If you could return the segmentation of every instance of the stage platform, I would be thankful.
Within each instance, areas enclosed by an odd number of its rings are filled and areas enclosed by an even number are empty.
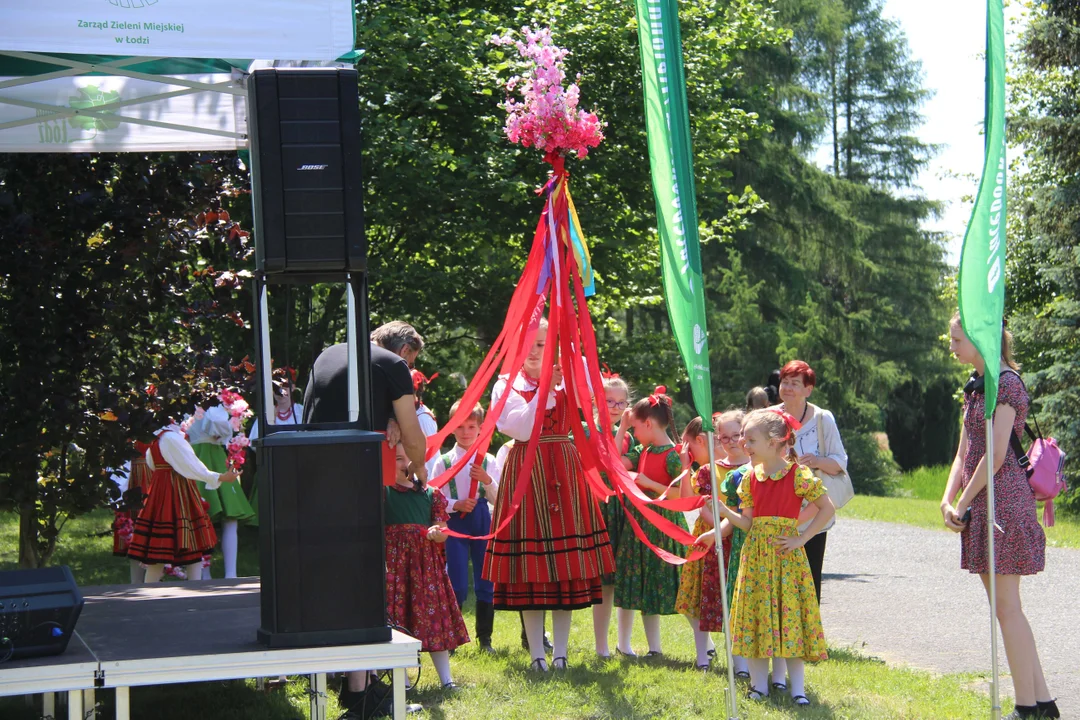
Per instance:
[[[54,692],[68,693],[68,720],[83,720],[94,705],[94,689],[116,688],[116,720],[130,719],[130,687],[288,675],[310,675],[312,683],[312,720],[325,720],[326,672],[392,669],[395,719],[405,718],[404,670],[419,666],[420,642],[395,630],[389,643],[307,648],[269,649],[256,642],[256,631],[260,625],[259,578],[243,578],[234,580],[167,582],[150,585],[121,585],[82,588],[86,603],[66,652],[58,656],[11,661],[0,665],[0,695],[45,694],[45,715],[55,715]]]

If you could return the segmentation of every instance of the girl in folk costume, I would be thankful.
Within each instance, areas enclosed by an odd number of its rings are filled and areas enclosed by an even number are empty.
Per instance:
[[[426,377],[420,370],[412,369],[411,374],[414,390],[417,418],[423,433],[426,437],[430,437],[438,433],[438,425],[434,413],[423,402],[423,394],[428,384],[438,377],[439,373],[435,373],[430,377]],[[438,448],[430,448],[427,452],[427,462],[439,455]]]
[[[712,492],[711,481],[720,481],[718,500],[729,507],[738,507],[737,486],[731,484],[730,477],[750,460],[741,446],[741,423],[745,415],[741,409],[714,414],[714,429],[719,450],[715,473],[712,480],[699,471],[696,488],[699,494],[709,497]],[[725,632],[722,591],[718,564],[714,553],[710,553],[702,571],[699,607],[699,630],[704,633]],[[720,525],[723,542],[722,549],[725,563],[728,607],[732,602],[740,553],[746,533],[723,518]],[[750,678],[745,658],[734,655],[734,669],[737,678]],[[700,533],[695,525],[694,534],[705,538],[705,544],[711,547],[716,533],[706,534],[712,527],[703,527]],[[699,442],[690,446],[699,452],[705,444]],[[711,502],[707,502],[703,509],[711,512]],[[684,566],[684,580],[688,573]],[[785,670],[781,667],[781,679]]]
[[[523,503],[489,544],[483,576],[494,584],[494,605],[497,610],[522,610],[534,670],[547,671],[543,635],[543,611],[552,610],[554,646],[553,668],[565,670],[572,611],[602,602],[601,575],[614,571],[614,560],[598,504],[588,491],[580,458],[568,435],[580,420],[571,414],[559,367],[553,368],[552,389],[546,398],[537,396],[548,323],[541,318],[535,341],[522,369],[515,377],[500,377],[491,393],[493,406],[503,395],[509,393],[496,427],[517,441],[507,457],[493,523],[497,528],[512,511],[512,499],[519,482],[531,483]],[[530,478],[520,475],[527,458],[536,413],[540,412],[543,425]]]
[[[275,369],[272,374],[272,380],[274,407],[274,414],[268,418],[268,424],[277,426],[288,425],[296,425],[302,422],[303,409],[300,404],[293,402],[293,395],[295,388],[296,370],[290,367]],[[258,486],[256,482],[249,495],[249,504],[254,512],[253,516],[244,523],[251,526],[258,526]],[[255,419],[248,434],[249,442],[254,442],[260,435],[259,420]]]
[[[447,503],[441,492],[417,484],[408,472],[409,460],[402,444],[396,446],[396,484],[385,488],[386,566],[386,593],[387,613],[391,622],[403,628],[422,643],[422,651],[429,653],[445,690],[456,690],[450,671],[449,652],[470,640],[446,569],[446,557],[442,545],[448,537],[441,531],[448,525]]]
[[[634,655],[630,645],[633,611],[640,611],[648,643],[650,657],[661,655],[660,616],[676,614],[675,604],[680,584],[680,567],[661,560],[628,526],[621,539],[616,562],[614,602],[620,616],[617,651],[624,655]],[[629,451],[622,459],[626,470],[637,470],[636,483],[649,497],[656,498],[666,493],[683,472],[683,461],[668,433],[674,426],[671,398],[666,395],[666,388],[658,386],[653,394],[638,401],[628,413],[633,423],[635,435],[642,445]],[[651,543],[675,555],[682,555],[686,548],[655,527],[633,506],[627,505],[627,512],[632,513]],[[655,507],[656,512],[686,530],[685,517],[679,512]],[[622,442],[624,423],[616,437],[616,447]]]
[[[622,439],[617,446],[619,453],[625,454],[641,446],[632,433],[631,420],[625,413],[631,401],[631,393],[628,383],[617,374],[611,372],[605,364],[602,374],[606,402],[613,433],[618,437],[621,430]],[[615,572],[602,576],[603,602],[593,606],[593,621],[596,654],[605,659],[610,656],[608,639],[615,592]],[[613,554],[617,557],[623,534],[633,532],[626,527],[624,510],[617,497],[610,497],[600,506],[607,529]],[[619,614],[619,636],[628,635],[632,632],[633,613]]]
[[[134,523],[145,503],[150,491],[152,473],[146,463],[145,455],[149,446],[138,441],[134,442],[135,454],[130,461],[126,462],[120,472],[114,474],[113,479],[118,485],[121,495],[121,500],[115,512],[113,527],[114,535],[113,555],[119,557],[128,557],[128,549],[134,533]],[[129,558],[130,580],[131,584],[138,584],[144,582],[145,570],[140,562]]]
[[[152,584],[163,577],[165,565],[183,566],[187,578],[201,578],[203,556],[210,553],[217,542],[217,537],[196,484],[201,483],[210,488],[218,488],[222,483],[234,483],[238,475],[234,470],[218,473],[208,469],[195,454],[179,426],[174,424],[158,431],[145,456],[146,462],[152,473],[152,490],[146,503],[139,513],[128,552],[128,557],[147,565],[145,581]]]
[[[221,403],[204,410],[197,408],[196,413],[182,424],[194,452],[207,468],[215,472],[225,472],[230,466],[229,454],[237,452],[234,438],[245,415],[249,415],[248,405],[239,394],[229,390],[223,390],[218,397]],[[222,525],[221,542],[226,578],[237,578],[236,562],[238,550],[238,526],[240,522],[250,520],[255,514],[239,483],[232,483],[213,490],[205,486],[201,488],[202,495],[209,505],[209,514],[212,521]],[[240,451],[247,446],[247,439],[241,433],[236,439],[243,438]],[[209,580],[209,567],[201,577]],[[232,463],[237,466],[243,463]]]
[[[731,628],[733,653],[748,659],[751,678],[750,700],[761,700],[769,695],[769,658],[786,658],[792,699],[798,705],[809,705],[805,692],[805,660],[818,661],[828,657],[812,575],[803,547],[836,513],[821,481],[807,467],[799,465],[792,446],[799,421],[780,410],[770,409],[750,412],[742,423],[743,442],[754,468],[740,484],[741,515],[722,504],[718,508],[728,521],[747,532],[734,593]],[[818,512],[810,526],[800,534],[797,523],[804,499],[817,506]]]
[[[715,651],[710,635],[711,625],[722,624],[722,609],[703,602],[703,588],[705,576],[711,580],[718,579],[719,571],[716,553],[709,553],[703,558],[686,563],[682,569],[679,589],[676,601],[676,610],[687,618],[695,635],[696,664],[699,669],[708,669]],[[686,427],[682,436],[683,447],[688,460],[698,465],[698,470],[695,474],[689,469],[684,472],[680,482],[680,493],[681,497],[700,496],[711,498],[713,480],[709,472],[709,458],[708,437],[700,417],[695,417]],[[698,537],[714,527],[710,501],[700,509],[693,528],[693,534]],[[722,525],[723,547],[726,564],[730,547],[730,525],[725,521]],[[714,473],[727,474],[719,459]]]
[[[475,538],[489,534],[491,530],[491,506],[497,498],[499,484],[495,458],[490,454],[485,454],[479,463],[471,462],[440,489],[447,502],[448,526],[451,530]],[[449,537],[446,544],[447,567],[459,609],[469,597],[469,562],[471,557],[473,568],[473,584],[476,597],[476,636],[482,652],[494,653],[491,643],[494,619],[493,586],[481,576],[488,540]],[[477,404],[468,418],[454,432],[456,443],[451,450],[432,461],[428,471],[429,477],[436,477],[449,470],[476,444],[485,415],[482,405]],[[460,400],[451,407],[450,416],[455,417],[460,406]]]

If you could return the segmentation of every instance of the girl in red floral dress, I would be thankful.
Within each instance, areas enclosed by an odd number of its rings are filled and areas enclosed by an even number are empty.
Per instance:
[[[1033,717],[1057,718],[1061,716],[1047,685],[1032,630],[1021,605],[1020,578],[1041,572],[1045,566],[1046,537],[1038,521],[1036,500],[1026,475],[1010,445],[1010,434],[1023,435],[1030,400],[1012,355],[1012,334],[1002,330],[1002,358],[990,368],[963,331],[959,315],[954,316],[950,325],[950,349],[959,361],[973,365],[975,371],[964,393],[964,420],[960,441],[941,504],[944,524],[961,535],[961,567],[980,577],[988,594],[990,586],[988,540],[985,373],[998,373],[997,405],[992,419],[995,504],[995,553],[994,564],[997,612],[1015,694],[1015,710],[1006,719]]]
[[[500,377],[492,392],[492,406],[506,393],[510,394],[497,423],[498,429],[516,440],[506,459],[492,524],[496,529],[512,511],[511,506],[518,482],[531,482],[530,491],[509,524],[489,542],[482,577],[494,583],[495,609],[521,611],[535,671],[548,670],[543,641],[543,611],[552,610],[555,669],[565,669],[572,611],[603,602],[602,575],[614,572],[614,559],[597,500],[589,494],[579,455],[568,436],[575,424],[580,429],[580,419],[572,417],[559,368],[555,368],[549,395],[546,399],[537,397],[547,331],[546,322],[541,321],[532,349],[516,378]],[[521,477],[535,418],[542,401],[544,416],[535,463],[529,478]]]
[[[457,689],[450,672],[449,652],[470,641],[446,567],[446,559],[443,545],[448,537],[442,532],[449,518],[446,499],[441,492],[414,484],[408,472],[409,460],[401,444],[396,447],[397,484],[385,488],[386,592],[387,612],[391,621],[422,642],[422,651],[429,653],[445,690]]]

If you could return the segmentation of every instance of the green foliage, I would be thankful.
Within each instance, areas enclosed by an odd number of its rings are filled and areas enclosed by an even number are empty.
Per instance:
[[[841,433],[848,456],[848,470],[855,492],[859,494],[883,496],[895,494],[899,485],[900,470],[891,453],[873,434],[862,432]]]
[[[1017,341],[1017,350],[1043,431],[1056,437],[1069,457],[1065,470],[1073,491],[1058,505],[1074,512],[1080,512],[1080,462],[1080,418],[1075,411],[1080,399],[1080,201],[1080,74],[1080,39],[1075,31],[1080,11],[1073,3],[1047,2],[1032,7],[1030,23],[1018,48],[1019,75],[1012,83],[1012,142],[1023,145],[1025,163],[1011,175],[1007,309]]]
[[[0,508],[20,513],[20,561],[27,567],[47,562],[66,518],[104,504],[113,488],[107,473],[131,456],[131,439],[148,440],[152,431],[225,383],[241,380],[217,352],[213,335],[244,324],[235,309],[234,283],[212,269],[212,262],[240,259],[249,252],[242,240],[228,238],[229,225],[209,232],[191,224],[192,208],[204,207],[244,180],[235,161],[191,153],[160,158],[147,156],[83,155],[0,157],[0,335],[8,341],[0,344],[0,424],[5,442],[0,443]]]

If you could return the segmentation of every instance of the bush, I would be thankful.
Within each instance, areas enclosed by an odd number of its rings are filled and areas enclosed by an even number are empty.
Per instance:
[[[900,469],[888,447],[879,440],[878,433],[847,433],[842,439],[848,454],[848,472],[852,479],[854,491],[859,494],[885,496],[898,494],[900,480]]]

